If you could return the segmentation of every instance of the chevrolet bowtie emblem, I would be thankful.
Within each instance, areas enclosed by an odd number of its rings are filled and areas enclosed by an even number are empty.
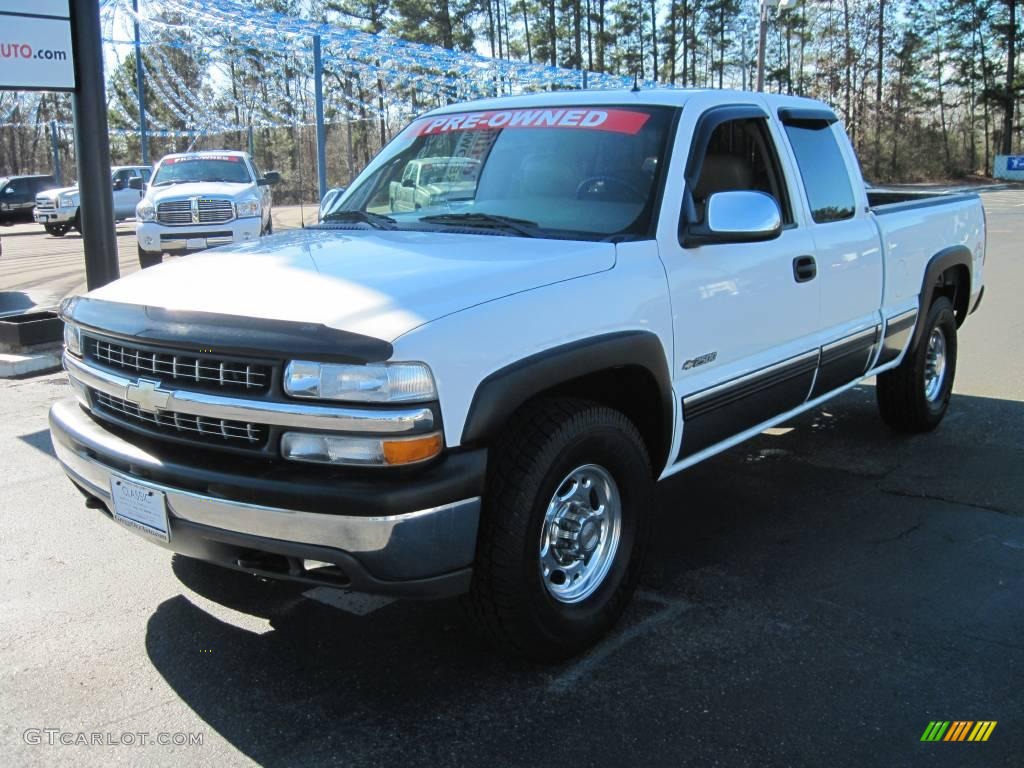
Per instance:
[[[127,400],[139,406],[142,411],[153,412],[167,409],[171,396],[170,392],[159,389],[159,382],[146,379],[139,379],[139,382],[128,385],[125,396]]]

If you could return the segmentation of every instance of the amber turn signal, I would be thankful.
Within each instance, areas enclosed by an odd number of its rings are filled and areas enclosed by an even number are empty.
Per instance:
[[[385,463],[389,465],[397,465],[415,463],[437,456],[441,452],[443,445],[442,436],[439,432],[419,438],[391,441],[383,440],[383,451]]]

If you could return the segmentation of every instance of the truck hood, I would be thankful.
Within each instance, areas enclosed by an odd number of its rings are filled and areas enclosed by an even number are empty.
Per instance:
[[[186,198],[196,196],[213,196],[238,200],[246,197],[250,197],[258,187],[252,183],[245,184],[218,182],[188,182],[168,185],[164,187],[149,187],[145,198],[156,204],[165,200]]]
[[[57,200],[61,194],[77,193],[79,192],[77,185],[62,188],[52,189],[48,189],[37,193],[36,197],[42,197],[48,199]]]
[[[612,243],[549,240],[444,232],[303,230],[265,238],[257,243],[231,246],[168,261],[158,267],[143,270],[90,293],[90,298],[178,311],[200,311],[247,317],[314,323],[390,341],[425,323],[466,308],[520,292],[613,268],[617,251]]]

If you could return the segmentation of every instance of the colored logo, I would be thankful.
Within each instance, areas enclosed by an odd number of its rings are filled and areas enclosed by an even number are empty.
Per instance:
[[[926,742],[935,742],[939,741],[956,742],[970,741],[975,742],[988,741],[998,721],[930,721],[919,741]]]

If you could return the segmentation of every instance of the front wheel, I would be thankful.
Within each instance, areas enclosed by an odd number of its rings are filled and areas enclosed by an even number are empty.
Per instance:
[[[63,237],[66,233],[68,228],[67,225],[60,224],[44,225],[44,227],[46,232],[52,236],[57,237]]]
[[[876,392],[881,416],[888,425],[899,431],[912,433],[932,431],[941,422],[947,410],[951,396],[957,361],[957,327],[953,307],[948,298],[939,296],[932,304],[924,321],[923,331],[917,344],[908,351],[899,366],[878,376]]]
[[[479,539],[472,588],[465,602],[473,619],[493,645],[513,654],[545,662],[563,659],[583,651],[605,635],[620,616],[634,591],[649,537],[653,481],[647,450],[637,429],[622,413],[590,401],[558,399],[539,402],[524,409],[495,449]]]

